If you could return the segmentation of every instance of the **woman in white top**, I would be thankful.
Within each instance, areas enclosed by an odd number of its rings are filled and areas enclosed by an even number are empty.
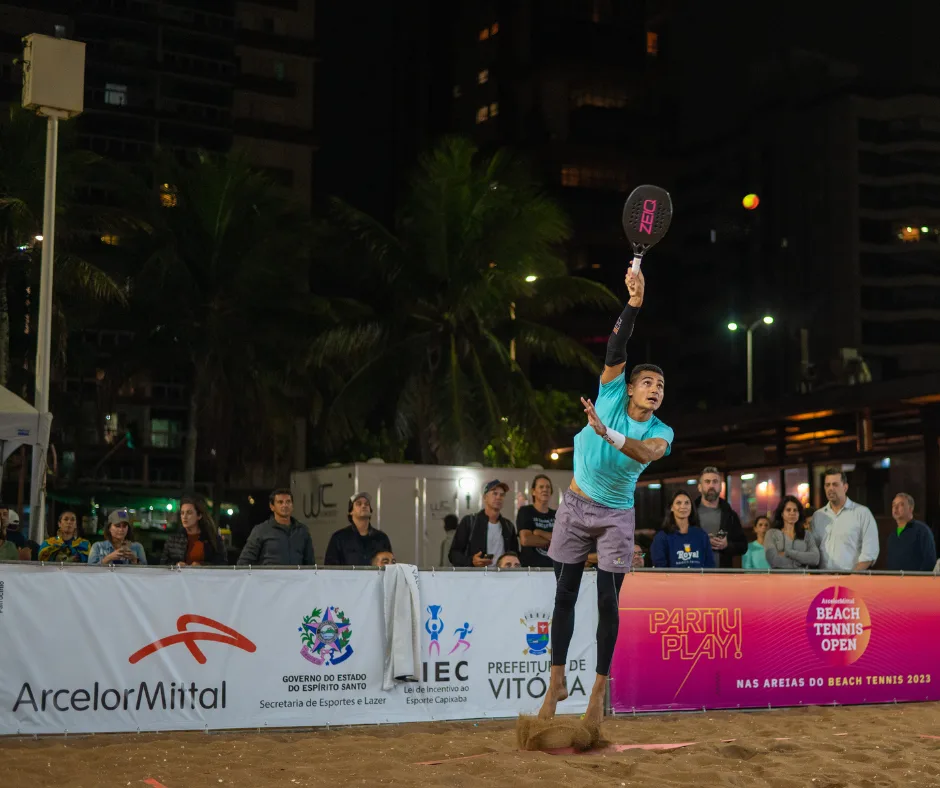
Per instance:
[[[813,533],[805,530],[804,523],[805,519],[802,505],[796,497],[788,495],[782,499],[775,512],[773,526],[768,532],[765,538],[765,553],[767,561],[772,568],[815,568],[819,565],[820,555],[818,543]]]

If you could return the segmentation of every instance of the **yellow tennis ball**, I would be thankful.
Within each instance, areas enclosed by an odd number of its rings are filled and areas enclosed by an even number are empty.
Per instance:
[[[756,194],[752,193],[745,196],[742,201],[742,204],[745,209],[750,210],[757,208],[760,202],[759,198]]]

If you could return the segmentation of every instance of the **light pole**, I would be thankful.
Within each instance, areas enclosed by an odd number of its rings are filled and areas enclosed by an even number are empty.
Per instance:
[[[747,401],[749,404],[753,402],[753,331],[762,324],[769,326],[773,324],[774,318],[769,315],[765,315],[764,317],[753,322],[746,330],[747,362]],[[727,326],[730,331],[735,332],[743,327],[732,321]]]
[[[22,105],[47,119],[44,201],[36,363],[35,406],[41,417],[49,418],[49,403],[53,277],[58,137],[58,121],[75,117],[83,111],[85,43],[35,34],[31,34],[24,39]],[[40,443],[33,446],[30,498],[30,537],[41,544],[45,536],[45,486],[47,445]]]

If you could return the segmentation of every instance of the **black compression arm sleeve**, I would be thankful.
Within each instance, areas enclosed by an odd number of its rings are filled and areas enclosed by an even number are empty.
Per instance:
[[[626,362],[626,345],[632,334],[636,317],[639,311],[639,307],[632,307],[628,302],[616,323],[608,341],[605,362],[605,366],[616,366]]]

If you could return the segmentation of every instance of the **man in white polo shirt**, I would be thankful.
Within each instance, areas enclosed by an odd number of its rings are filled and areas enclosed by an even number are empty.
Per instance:
[[[844,571],[862,571],[872,567],[879,555],[879,537],[876,521],[868,508],[847,498],[848,485],[846,475],[839,469],[827,468],[824,475],[824,490],[829,503],[814,513],[812,521],[812,532],[818,539],[821,553],[820,568]]]

